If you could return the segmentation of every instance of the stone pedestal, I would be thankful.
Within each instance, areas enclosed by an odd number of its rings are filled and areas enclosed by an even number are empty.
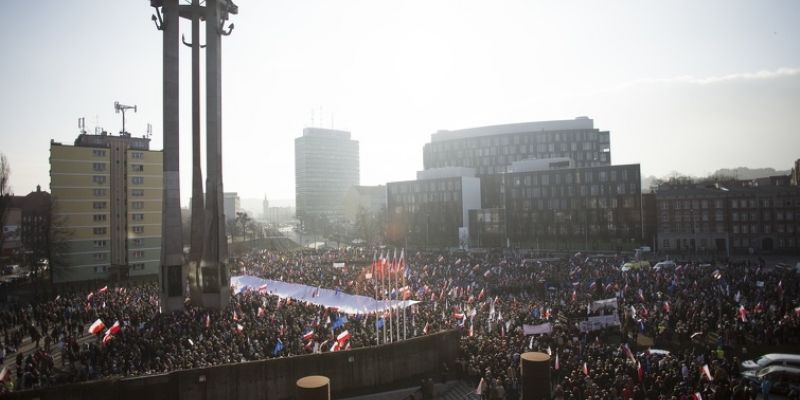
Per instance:
[[[311,375],[313,376],[308,376],[298,379],[296,383],[296,400],[330,400],[330,380],[328,377],[317,375]]]
[[[551,390],[550,357],[547,353],[532,352],[528,352],[521,355],[521,380],[524,400],[547,400],[551,399]]]

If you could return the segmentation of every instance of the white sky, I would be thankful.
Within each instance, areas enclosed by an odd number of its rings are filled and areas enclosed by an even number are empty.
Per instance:
[[[422,147],[436,130],[590,116],[598,128],[611,131],[613,163],[641,163],[643,175],[663,176],[675,170],[696,176],[721,168],[743,166],[788,169],[800,153],[800,1],[585,1],[522,1],[239,0],[233,35],[223,39],[223,166],[225,191],[238,191],[242,197],[294,198],[294,140],[311,121],[313,109],[318,125],[350,130],[361,147],[361,184],[411,179],[422,166]],[[97,123],[113,133],[121,129],[121,118],[113,113],[113,101],[139,105],[139,113],[130,114],[128,131],[140,135],[149,121],[154,127],[153,148],[161,149],[161,34],[154,28],[148,1],[4,1],[0,38],[0,121],[0,149],[12,163],[12,190],[23,195],[39,184],[49,187],[49,139],[71,144],[77,134],[77,117],[85,117],[90,131]],[[190,193],[190,52],[184,47],[182,55],[182,196],[186,204]],[[188,21],[181,28],[190,37]]]

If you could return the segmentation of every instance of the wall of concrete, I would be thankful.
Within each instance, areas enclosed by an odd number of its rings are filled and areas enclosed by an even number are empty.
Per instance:
[[[309,375],[323,375],[331,378],[331,391],[334,398],[343,394],[363,392],[375,386],[389,387],[402,381],[418,383],[421,377],[437,373],[443,362],[452,366],[458,351],[459,334],[454,331],[448,331],[396,343],[333,353],[299,356],[242,363],[209,368],[178,371],[161,375],[73,384],[50,388],[13,393],[3,398],[14,399],[62,400],[96,399],[101,400],[132,400],[136,399],[159,400],[177,399],[182,400],[293,399],[296,379]]]

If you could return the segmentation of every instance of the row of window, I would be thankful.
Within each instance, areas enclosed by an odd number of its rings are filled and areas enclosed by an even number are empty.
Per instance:
[[[107,244],[107,240],[94,240],[92,245],[96,248],[106,248]],[[132,247],[142,247],[144,244],[144,239],[133,239],[132,243]]]
[[[95,175],[91,178],[93,183],[101,185],[106,183],[107,181],[107,177],[102,175]],[[131,177],[131,184],[138,185],[144,184],[144,177],[138,176],[133,176],[135,177]]]
[[[489,147],[490,146],[507,146],[512,145],[517,146],[521,144],[559,142],[575,142],[579,143],[592,142],[608,142],[608,132],[600,132],[597,130],[589,130],[587,131],[578,131],[560,132],[556,131],[542,132],[526,132],[515,134],[486,136],[439,142],[434,142],[430,144],[430,148],[435,151],[445,151],[457,149]]]
[[[94,227],[93,230],[93,234],[96,235],[106,235],[107,233],[107,228],[105,227]],[[133,233],[140,233],[138,234],[144,233],[144,226],[134,226],[131,228]]]
[[[718,199],[710,200],[706,199],[698,200],[659,200],[661,210],[669,210],[670,208],[676,210],[687,209],[706,209],[711,207],[720,209],[724,207],[726,201],[729,201],[730,207],[735,209],[740,208],[762,208],[783,207],[800,206],[800,198],[794,200],[790,199]]]

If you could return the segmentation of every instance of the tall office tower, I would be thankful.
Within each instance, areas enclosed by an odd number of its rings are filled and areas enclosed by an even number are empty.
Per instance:
[[[343,200],[348,189],[359,184],[359,142],[350,138],[350,132],[323,128],[305,128],[302,136],[295,139],[296,217],[306,223],[317,217],[325,217],[331,220],[343,218]]]
[[[81,133],[72,146],[50,141],[50,185],[53,202],[54,256],[52,268],[53,283],[57,283],[151,275],[157,278],[160,269],[162,192],[162,152],[149,149],[150,138],[133,136],[124,132],[117,137],[103,132],[99,134]]]
[[[431,135],[431,143],[425,144],[423,151],[424,169],[447,167],[464,167],[475,168],[477,176],[481,176],[505,172],[513,162],[528,159],[570,158],[576,168],[603,166],[611,166],[610,140],[608,131],[601,131],[594,128],[592,119],[585,117],[579,117],[573,120],[545,121],[499,125],[450,131],[439,131]]]

